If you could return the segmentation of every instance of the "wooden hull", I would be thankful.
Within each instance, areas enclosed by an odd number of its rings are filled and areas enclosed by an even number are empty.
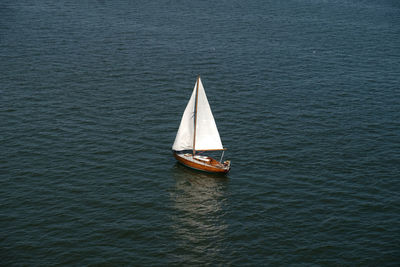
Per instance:
[[[198,159],[196,155],[194,158],[191,154],[179,154],[175,152],[173,154],[177,161],[186,166],[194,169],[211,173],[228,173],[230,169],[230,163],[229,165],[223,164],[216,160],[210,157],[198,157]]]

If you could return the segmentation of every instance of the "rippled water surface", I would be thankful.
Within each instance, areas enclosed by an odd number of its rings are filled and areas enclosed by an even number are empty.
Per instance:
[[[0,4],[0,265],[48,266],[57,265],[238,265],[397,265],[400,261],[400,184],[400,3],[394,0],[180,1],[6,1]],[[177,164],[172,156],[171,148],[183,111],[190,96],[197,74],[201,75],[224,145],[229,148],[224,157],[232,161],[232,171],[226,176],[216,176],[191,170]]]

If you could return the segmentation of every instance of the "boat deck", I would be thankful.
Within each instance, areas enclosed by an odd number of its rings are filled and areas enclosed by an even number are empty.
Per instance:
[[[178,161],[187,166],[196,169],[211,172],[218,172],[227,173],[230,169],[230,165],[229,163],[225,164],[223,164],[216,160],[210,157],[206,156],[196,155],[193,158],[193,155],[189,153],[181,153],[183,154],[174,153],[175,156]]]

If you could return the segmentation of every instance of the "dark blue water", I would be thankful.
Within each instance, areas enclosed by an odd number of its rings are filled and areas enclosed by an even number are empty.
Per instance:
[[[394,0],[182,1],[6,1],[0,2],[0,266],[99,265],[229,265],[354,265],[369,266],[398,265],[400,260],[400,3]],[[197,74],[201,75],[224,145],[229,148],[224,157],[232,161],[232,171],[224,177],[196,172],[176,164],[171,149],[181,117],[194,85]]]

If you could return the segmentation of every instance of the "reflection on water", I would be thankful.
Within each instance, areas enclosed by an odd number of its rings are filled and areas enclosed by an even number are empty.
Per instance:
[[[175,187],[171,192],[171,197],[174,204],[173,229],[178,246],[177,250],[174,256],[174,261],[181,263],[195,263],[199,264],[209,262],[210,259],[223,258],[224,254],[225,233],[227,225],[224,219],[227,197],[226,190],[229,179],[227,177],[194,171],[178,164],[176,164],[172,170],[172,174],[176,182]]]

